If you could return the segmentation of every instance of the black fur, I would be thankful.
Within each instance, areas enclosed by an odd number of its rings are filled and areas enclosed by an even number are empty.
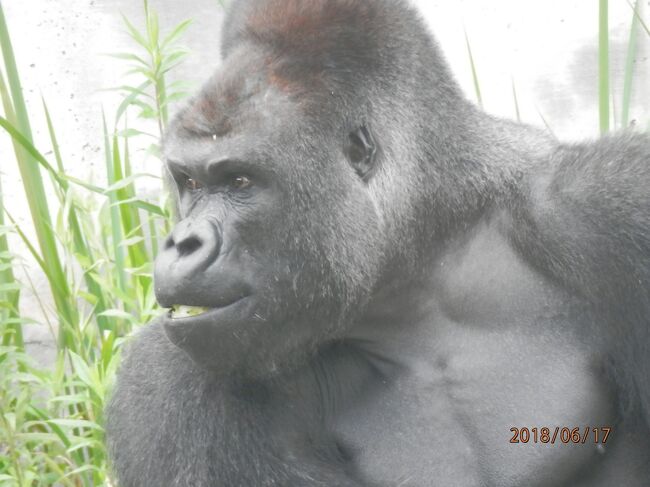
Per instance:
[[[146,327],[130,342],[107,413],[107,432],[112,461],[121,486],[339,486],[408,485],[457,485],[528,485],[524,461],[465,461],[469,448],[450,449],[458,463],[436,464],[447,452],[427,449],[423,442],[400,448],[404,435],[415,437],[431,422],[427,400],[444,396],[459,400],[452,389],[453,360],[461,349],[442,345],[456,333],[429,334],[451,321],[470,334],[474,305],[480,317],[511,306],[540,307],[540,334],[556,329],[604,374],[576,370],[576,391],[584,380],[600,409],[584,419],[607,417],[609,406],[616,406],[620,451],[633,447],[640,459],[619,485],[640,485],[649,478],[642,462],[650,457],[649,443],[623,431],[646,431],[650,420],[650,139],[629,132],[586,144],[563,145],[536,129],[487,116],[464,99],[418,14],[403,0],[242,0],[234,1],[225,24],[222,46],[224,66],[174,120],[164,143],[170,171],[179,185],[180,223],[157,260],[156,291],[162,306],[184,304],[226,309],[226,317],[179,326],[167,317]],[[482,275],[462,283],[460,294],[454,285],[468,265],[443,272],[458,255],[475,266],[468,242],[481,242],[483,228],[496,239],[497,256],[506,255],[506,284],[522,276],[554,297],[498,294]],[[577,455],[574,464],[561,460],[529,473],[541,485],[571,485],[579,471],[624,468]],[[416,459],[407,476],[368,467],[382,442],[387,457]],[[553,397],[529,407],[562,420],[556,407],[567,397]],[[470,396],[488,400],[491,392],[461,373],[454,381],[470,380]],[[479,402],[472,414],[489,417],[500,406]],[[237,191],[231,182],[241,173],[251,177],[252,187]],[[507,317],[526,336],[528,314]],[[202,182],[201,189],[188,191],[187,178]],[[544,372],[530,369],[531,385]],[[544,342],[532,351],[543,361]],[[427,368],[415,359],[424,348]],[[475,431],[474,446],[485,439]],[[514,411],[513,421],[527,411]],[[485,326],[501,326],[500,318]]]

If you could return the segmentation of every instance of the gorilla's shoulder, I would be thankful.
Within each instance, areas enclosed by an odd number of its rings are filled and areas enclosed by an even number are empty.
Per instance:
[[[580,255],[589,254],[599,258],[608,254],[612,263],[634,262],[636,267],[649,265],[650,245],[650,135],[627,132],[605,136],[593,142],[560,145],[551,155],[550,162],[532,184],[532,219],[538,221],[537,229],[541,232],[548,232],[547,239],[561,239],[565,236],[564,248],[577,250]],[[622,251],[622,246],[629,251],[626,255]]]
[[[625,282],[634,288],[648,290],[650,269],[650,135],[624,132],[606,136],[592,142],[559,145],[530,178],[525,203],[514,210],[519,216],[518,238],[525,241],[532,260],[544,259],[546,266],[556,273],[563,274],[593,297],[600,299],[605,290],[618,296],[621,288],[612,288]]]
[[[605,136],[595,141],[585,143],[561,145],[553,155],[552,165],[555,169],[552,189],[558,193],[577,192],[577,196],[590,194],[593,202],[601,201],[606,204],[619,204],[632,198],[650,199],[647,183],[650,182],[650,135],[630,132],[624,132]]]

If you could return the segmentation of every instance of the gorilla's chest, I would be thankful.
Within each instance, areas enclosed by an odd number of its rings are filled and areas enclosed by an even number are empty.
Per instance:
[[[497,234],[485,231],[460,249],[449,253],[439,263],[432,297],[422,304],[427,311],[418,322],[364,324],[356,333],[372,347],[372,351],[399,365],[394,379],[379,385],[357,407],[348,409],[339,419],[336,430],[357,455],[360,470],[370,479],[390,485],[420,486],[431,485],[538,485],[562,485],[579,468],[598,454],[595,444],[573,446],[510,442],[514,428],[595,427],[611,424],[613,399],[599,371],[599,347],[587,338],[590,317],[585,307],[522,263]]]
[[[389,485],[423,486],[432,485],[492,485],[507,486],[536,485],[536,480],[543,479],[546,485],[562,485],[572,474],[599,453],[592,439],[587,445],[569,446],[559,443],[554,447],[540,443],[511,443],[514,428],[550,428],[599,427],[613,424],[613,399],[596,370],[593,359],[577,344],[549,334],[539,339],[514,331],[500,333],[461,329],[447,332],[435,346],[445,349],[429,358],[415,354],[407,358],[407,370],[392,383],[381,385],[356,408],[346,411],[338,420],[336,429],[345,444],[357,453],[356,460],[365,476]]]

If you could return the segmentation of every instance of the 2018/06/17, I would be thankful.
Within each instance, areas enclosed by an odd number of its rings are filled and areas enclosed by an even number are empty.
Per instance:
[[[555,444],[559,437],[559,441],[563,444],[567,444],[571,443],[576,444],[580,443],[585,444],[591,436],[592,431],[594,444],[606,444],[612,429],[611,427],[605,426],[599,428],[586,426],[582,431],[580,427],[569,428],[556,426],[551,436],[551,429],[547,427],[537,428],[538,427],[529,428],[525,427],[519,428],[515,427],[509,428],[513,435],[510,440],[510,443],[532,443]]]

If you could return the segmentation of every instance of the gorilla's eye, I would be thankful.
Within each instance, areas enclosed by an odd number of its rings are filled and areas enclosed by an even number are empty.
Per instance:
[[[252,181],[248,175],[238,174],[231,177],[229,181],[229,185],[232,189],[239,190],[247,189],[252,185]]]
[[[187,190],[194,191],[203,188],[203,184],[199,181],[191,178],[189,177],[185,177],[185,179],[184,184]]]

